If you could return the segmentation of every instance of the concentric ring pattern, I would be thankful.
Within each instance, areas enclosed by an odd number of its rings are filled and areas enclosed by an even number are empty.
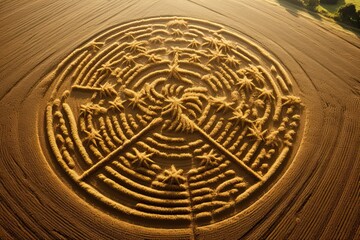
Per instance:
[[[292,93],[291,79],[279,62],[261,47],[220,25],[197,19],[172,17],[159,17],[127,23],[107,30],[74,51],[60,63],[52,76],[54,85],[52,94],[45,111],[47,140],[57,167],[71,178],[71,184],[81,188],[87,198],[99,203],[98,208],[103,209],[122,220],[144,226],[168,228],[184,228],[208,225],[231,217],[242,211],[247,202],[254,202],[261,194],[257,193],[261,186],[277,179],[283,172],[280,166],[289,163],[293,146],[298,134],[301,120],[301,99]]]

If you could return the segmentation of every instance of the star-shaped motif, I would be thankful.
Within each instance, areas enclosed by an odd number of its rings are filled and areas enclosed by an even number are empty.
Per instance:
[[[183,175],[182,177],[183,171],[183,169],[179,169],[179,170],[173,165],[171,165],[170,169],[166,169],[163,173],[164,179],[161,181],[170,185],[179,185],[185,182],[186,180],[186,179]]]
[[[170,21],[165,25],[169,28],[178,27],[182,27],[187,28],[188,26],[188,22],[186,20],[182,19],[175,19]]]
[[[156,36],[155,36],[149,39],[149,42],[155,44],[162,44],[165,40],[165,38],[159,35],[158,35]]]
[[[249,114],[250,116],[250,111],[248,108],[244,113],[241,107],[237,107],[233,112],[233,117],[229,118],[230,121],[235,121],[237,125],[240,122],[242,126],[247,122],[249,123],[252,121],[248,119]]]
[[[232,42],[229,40],[222,38],[220,41],[220,48],[224,50],[225,52],[229,52],[235,47],[233,42]]]
[[[200,63],[201,61],[200,56],[196,54],[191,54],[190,53],[189,58],[186,59],[187,61],[192,62],[196,62]]]
[[[210,53],[211,58],[209,59],[208,64],[212,62],[212,61],[216,61],[217,63],[221,63],[220,62],[225,56],[222,51],[222,50],[217,47],[216,46],[215,50],[209,49],[208,50]]]
[[[122,112],[124,109],[124,105],[123,105],[125,101],[126,100],[122,100],[120,97],[116,97],[113,101],[109,101],[110,107],[109,105],[109,110],[116,110],[120,112]]]
[[[88,114],[92,115],[93,113],[93,104],[92,102],[88,102],[88,103],[80,105],[80,115],[83,115],[85,118]]]
[[[240,89],[246,88],[245,89],[245,90],[250,91],[254,89],[255,87],[255,86],[251,79],[247,78],[247,76],[245,76],[235,85],[239,85]]]
[[[182,113],[185,108],[185,106],[183,106],[183,100],[180,98],[178,98],[173,96],[171,97],[166,98],[164,102],[169,103],[163,108],[162,115],[169,113],[173,114],[172,115],[172,118],[174,118],[182,114]]]
[[[217,112],[221,110],[227,111],[225,110],[229,109],[233,109],[232,106],[233,105],[236,103],[232,102],[228,102],[227,100],[227,96],[223,97],[217,96],[219,97],[214,97],[210,96],[209,101],[211,104],[218,107],[216,111]]]
[[[187,47],[194,48],[199,48],[201,45],[201,43],[194,38],[190,41],[190,42]]]
[[[124,93],[128,96],[129,96],[129,99],[126,100],[129,101],[129,106],[133,108],[138,107],[141,105],[146,105],[146,102],[144,100],[144,92],[142,91],[137,92],[130,89],[124,89]]]
[[[126,49],[124,50],[129,49],[130,52],[134,52],[139,51],[137,52],[142,52],[146,51],[146,48],[143,46],[147,44],[146,43],[145,41],[139,41],[135,39],[131,42],[126,44],[128,44],[129,45],[125,48]]]
[[[152,153],[140,152],[138,149],[134,148],[133,149],[136,155],[130,154],[132,153],[127,153],[126,156],[130,158],[132,160],[132,164],[136,164],[137,162],[137,167],[145,167],[149,168],[154,162],[150,157],[154,154]]]
[[[258,96],[259,98],[266,99],[270,100],[275,99],[274,94],[273,96],[273,91],[270,89],[263,87],[265,88],[255,88],[261,93]]]
[[[162,60],[161,56],[160,56],[156,54],[152,53],[153,54],[149,54],[148,57],[148,61],[155,63],[158,62],[162,61]]]
[[[124,58],[123,64],[124,63],[127,65],[133,64],[137,64],[135,60],[135,56],[132,55],[128,53],[126,53],[123,58]]]
[[[83,131],[88,135],[84,138],[84,141],[88,142],[87,143],[87,144],[91,143],[95,145],[96,147],[97,145],[96,139],[97,140],[101,141],[102,140],[101,138],[101,134],[100,136],[99,130],[97,130],[93,128],[92,127],[91,131],[86,131],[88,130]]]
[[[260,84],[265,84],[265,77],[264,77],[262,72],[260,71],[259,67],[255,66],[251,64],[250,63],[249,67],[244,68],[236,71],[237,73],[243,76],[247,76],[247,77],[256,81]]]
[[[185,35],[184,34],[184,32],[180,29],[176,29],[172,28],[171,31],[171,35],[178,37]]]
[[[210,47],[218,49],[217,48],[219,47],[221,42],[220,41],[220,40],[214,37],[204,37],[203,40],[204,38],[204,43],[201,45],[205,47],[207,46]]]
[[[111,84],[107,82],[105,84],[101,85],[100,86],[100,97],[106,96],[104,97],[110,96],[114,96],[112,95],[116,96],[118,94],[116,90],[113,88],[117,85],[115,84]]]
[[[262,126],[260,125],[253,125],[253,127],[249,128],[250,132],[252,132],[247,135],[248,136],[257,138],[255,139],[258,140],[264,140],[264,135],[267,131],[267,129],[263,131],[262,130]]]
[[[179,72],[180,71],[180,67],[178,63],[178,54],[175,54],[175,56],[173,60],[168,66],[169,68],[169,72],[168,79],[172,77],[176,78],[177,79],[181,80],[182,78]]]
[[[201,165],[206,167],[211,166],[217,166],[218,164],[222,159],[218,154],[214,153],[214,149],[211,149],[209,153],[204,153],[204,155],[195,157],[201,160]]]
[[[109,61],[101,65],[101,67],[96,71],[99,71],[101,73],[105,72],[106,73],[111,73],[112,71],[112,66],[114,64]]]
[[[231,67],[235,67],[239,66],[241,62],[233,55],[230,55],[228,53],[225,59],[225,63],[231,66]]]

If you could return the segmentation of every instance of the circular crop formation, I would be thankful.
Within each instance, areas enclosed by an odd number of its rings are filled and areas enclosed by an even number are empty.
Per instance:
[[[185,228],[209,225],[230,218],[238,213],[262,195],[255,192],[262,186],[276,180],[283,171],[280,166],[289,162],[301,121],[301,99],[292,94],[291,80],[281,64],[267,52],[253,42],[215,23],[189,18],[159,17],[127,23],[107,30],[74,51],[58,65],[52,75],[53,90],[45,112],[46,137],[56,168],[71,179],[69,183],[81,189],[80,194],[97,203],[97,207],[124,221],[143,226],[167,228]]]

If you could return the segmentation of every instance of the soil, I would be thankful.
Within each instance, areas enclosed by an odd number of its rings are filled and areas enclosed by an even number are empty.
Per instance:
[[[131,1],[123,2],[113,1],[69,2],[60,0],[31,2],[9,1],[0,2],[0,49],[0,141],[1,239],[295,239],[359,239],[360,151],[360,113],[360,40],[356,34],[340,29],[334,23],[319,19],[273,1]]]

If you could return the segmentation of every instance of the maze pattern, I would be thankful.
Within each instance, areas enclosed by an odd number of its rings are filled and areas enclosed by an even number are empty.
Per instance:
[[[301,117],[301,99],[291,93],[291,81],[281,64],[262,48],[217,24],[195,19],[171,17],[161,17],[132,22],[111,28],[72,53],[61,63],[52,75],[55,86],[46,109],[46,128],[47,138],[56,161],[71,178],[73,183],[79,186],[106,209],[122,220],[146,226],[157,227],[185,228],[208,225],[229,218],[244,209],[242,202],[256,196],[255,192],[275,174],[280,174],[277,168],[288,159],[299,129]]]

